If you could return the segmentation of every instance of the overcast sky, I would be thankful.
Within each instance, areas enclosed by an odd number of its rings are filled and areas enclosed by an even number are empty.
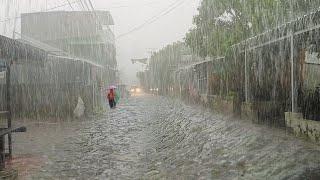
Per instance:
[[[96,10],[109,10],[114,18],[115,24],[113,29],[116,36],[126,33],[142,24],[147,24],[138,30],[131,33],[116,40],[117,54],[117,58],[122,79],[125,83],[132,84],[137,84],[136,73],[138,71],[143,70],[142,65],[132,65],[130,58],[141,58],[148,57],[150,51],[158,50],[165,46],[178,40],[182,40],[186,33],[192,26],[192,19],[195,14],[197,14],[197,8],[199,5],[201,0],[91,0]],[[20,12],[34,12],[61,5],[67,2],[67,0],[0,0],[0,31],[1,35],[12,36],[14,20],[5,22],[1,22],[3,20],[17,16],[20,16]],[[151,18],[156,16],[158,18],[152,23],[145,23]],[[56,10],[72,10],[67,5]],[[73,7],[76,11],[80,9],[78,4],[72,4]],[[70,2],[74,2],[73,0],[69,0]],[[168,12],[164,16],[164,12]],[[17,20],[17,24],[21,23]]]

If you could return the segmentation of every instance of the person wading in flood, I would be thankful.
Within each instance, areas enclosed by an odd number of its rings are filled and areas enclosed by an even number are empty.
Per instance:
[[[116,94],[114,90],[115,89],[110,88],[108,94],[107,93],[107,97],[109,104],[110,108],[113,109],[116,107],[116,101],[115,100]]]

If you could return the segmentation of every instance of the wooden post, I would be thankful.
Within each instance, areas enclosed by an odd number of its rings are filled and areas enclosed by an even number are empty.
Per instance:
[[[291,100],[292,102],[291,106],[292,112],[296,112],[296,99],[295,94],[296,96],[295,89],[294,72],[294,66],[295,68],[294,63],[294,35],[295,34],[291,33],[290,42],[290,46],[291,52],[290,56],[291,64]]]
[[[5,140],[4,136],[1,136],[0,139],[0,171],[3,170],[4,170],[5,166]]]
[[[248,66],[247,51],[247,45],[246,43],[244,52],[245,68],[245,102],[248,103],[249,101],[249,79]]]
[[[8,113],[7,118],[7,127],[10,128],[12,127],[12,118],[11,101],[11,97],[10,93],[11,85],[11,62],[7,63],[6,81],[6,91],[7,109]],[[8,135],[8,140],[9,156],[11,159],[12,155],[12,136],[10,132]]]

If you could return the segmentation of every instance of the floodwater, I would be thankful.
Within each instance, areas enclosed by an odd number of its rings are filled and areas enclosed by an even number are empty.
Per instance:
[[[102,115],[82,120],[64,121],[47,121],[35,122],[25,121],[28,129],[27,134],[14,134],[14,150],[15,157],[11,166],[18,168],[20,175],[20,179],[306,179],[319,178],[320,158],[320,146],[295,137],[281,129],[273,129],[263,126],[252,124],[246,121],[236,120],[190,105],[186,105],[179,101],[157,96],[144,95],[130,98],[122,102],[117,109],[109,111]]]

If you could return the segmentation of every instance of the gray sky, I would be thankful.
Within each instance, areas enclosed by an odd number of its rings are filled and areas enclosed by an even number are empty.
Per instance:
[[[128,35],[116,40],[117,52],[117,58],[122,79],[125,83],[132,84],[137,84],[136,72],[144,69],[141,65],[132,65],[130,58],[141,58],[149,56],[148,52],[158,50],[165,46],[178,40],[182,40],[185,34],[192,25],[192,19],[195,14],[197,14],[197,8],[201,0],[96,0],[92,0],[95,9],[102,10],[109,10],[114,18],[115,22],[113,29],[116,36],[125,33],[138,26],[144,23],[151,18],[163,12],[169,8],[172,7],[170,12],[165,15],[161,16],[154,22],[145,26],[139,30],[129,34]],[[34,12],[61,5],[67,2],[67,0],[0,0],[0,33],[7,36],[12,36],[12,33],[14,25],[14,20],[8,21],[4,23],[1,20],[14,17],[19,16],[21,12]],[[71,10],[71,8],[67,6],[63,7],[57,10]],[[79,10],[79,6],[77,4],[73,4],[74,9]],[[17,20],[16,29],[19,29],[20,20]],[[74,2],[73,0],[69,0],[70,2]],[[177,1],[179,3],[174,4]]]

